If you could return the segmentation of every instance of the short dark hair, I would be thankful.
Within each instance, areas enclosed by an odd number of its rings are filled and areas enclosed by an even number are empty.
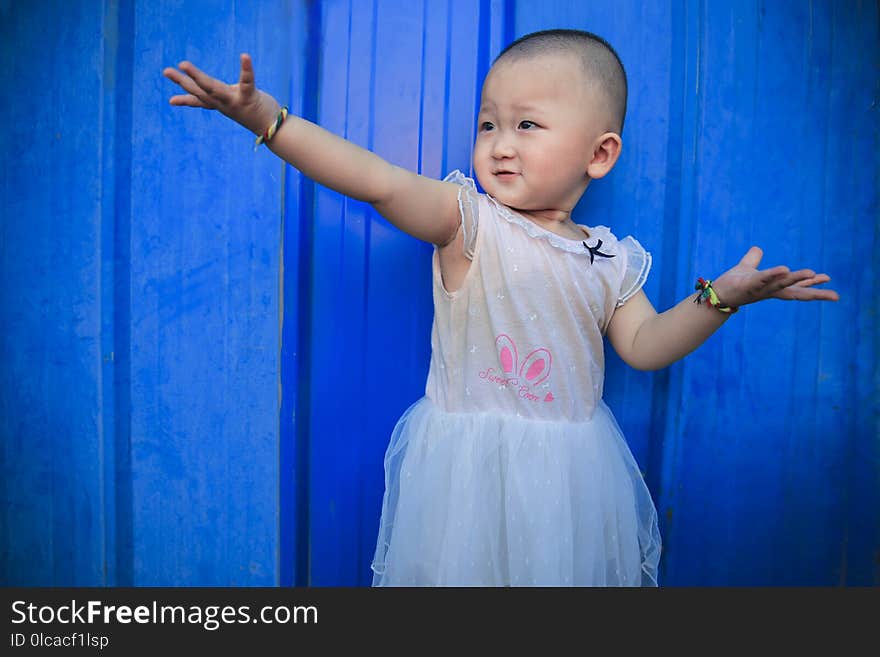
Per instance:
[[[502,59],[524,57],[550,53],[569,52],[578,56],[588,79],[594,81],[607,100],[613,123],[609,128],[621,134],[626,113],[627,95],[627,82],[625,70],[619,56],[607,41],[595,34],[585,31],[569,29],[551,29],[524,35],[507,46],[495,59],[495,63]]]

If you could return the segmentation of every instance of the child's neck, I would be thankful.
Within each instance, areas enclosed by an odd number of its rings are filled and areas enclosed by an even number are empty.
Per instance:
[[[568,239],[583,239],[586,235],[586,231],[573,221],[571,217],[571,211],[555,210],[523,210],[512,208],[517,213],[544,229]]]

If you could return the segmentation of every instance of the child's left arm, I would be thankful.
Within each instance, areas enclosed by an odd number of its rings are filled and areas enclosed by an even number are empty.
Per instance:
[[[695,304],[698,293],[691,295],[669,310],[658,314],[643,292],[640,291],[614,312],[606,332],[612,345],[623,360],[636,369],[653,370],[665,367],[689,354],[701,344],[731,316],[705,304]],[[764,252],[753,246],[737,265],[713,281],[712,286],[723,303],[729,306],[737,307],[770,298],[806,301],[818,300],[837,301],[840,297],[834,290],[818,289],[811,286],[829,281],[830,277],[807,269],[791,272],[788,267],[779,266],[761,271],[757,269]]]

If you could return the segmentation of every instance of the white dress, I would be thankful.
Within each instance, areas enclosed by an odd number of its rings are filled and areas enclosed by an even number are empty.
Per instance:
[[[641,288],[650,269],[651,257],[631,236],[618,241],[605,226],[589,228],[584,240],[567,239],[546,230],[475,189],[474,182],[457,171],[446,178],[458,184],[466,253],[472,263],[461,287],[451,294],[443,286],[436,249],[433,260],[434,313],[431,360],[425,396],[408,408],[395,426],[385,458],[385,490],[373,570],[373,586],[625,586],[656,585],[661,543],[654,504],[637,465],[610,410],[602,401],[604,370],[603,336],[614,310]]]

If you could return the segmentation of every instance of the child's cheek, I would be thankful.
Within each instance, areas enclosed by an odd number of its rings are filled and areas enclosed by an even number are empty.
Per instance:
[[[473,156],[473,162],[474,170],[480,174],[484,173],[489,164],[486,148],[478,142],[474,149]]]

